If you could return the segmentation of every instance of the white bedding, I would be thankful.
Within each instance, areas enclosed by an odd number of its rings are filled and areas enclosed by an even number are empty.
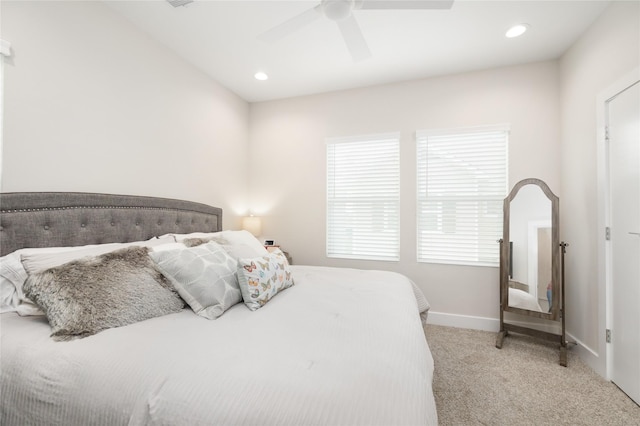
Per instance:
[[[425,339],[419,313],[429,309],[424,297],[405,276],[388,272],[302,266],[292,266],[296,285],[279,294],[261,309],[253,312],[240,302],[215,320],[207,320],[186,309],[181,312],[102,332],[88,338],[66,342],[55,342],[49,337],[50,328],[44,317],[20,317],[14,313],[1,314],[1,352],[0,425],[143,425],[304,425],[437,425],[437,417],[432,388],[433,360]]]

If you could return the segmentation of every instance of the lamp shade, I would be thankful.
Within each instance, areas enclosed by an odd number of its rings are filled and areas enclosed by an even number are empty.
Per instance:
[[[242,223],[242,228],[257,237],[260,236],[262,231],[261,220],[259,217],[253,216],[248,216],[243,218]]]

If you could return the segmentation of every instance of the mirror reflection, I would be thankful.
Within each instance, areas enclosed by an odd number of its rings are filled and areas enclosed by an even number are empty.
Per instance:
[[[552,297],[552,204],[539,186],[530,184],[522,186],[510,204],[509,243],[509,280],[508,305],[512,307],[545,313],[550,312]]]

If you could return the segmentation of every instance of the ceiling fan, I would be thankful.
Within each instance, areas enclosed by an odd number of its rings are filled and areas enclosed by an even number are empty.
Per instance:
[[[322,0],[319,4],[274,27],[258,36],[262,40],[268,42],[275,42],[322,17],[336,22],[354,61],[359,61],[369,58],[371,54],[369,47],[355,18],[353,12],[357,10],[392,10],[451,9],[454,0]]]

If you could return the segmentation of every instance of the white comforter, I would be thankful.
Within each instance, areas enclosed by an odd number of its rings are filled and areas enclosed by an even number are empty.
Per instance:
[[[424,297],[406,277],[395,273],[332,268],[293,266],[295,285],[279,294],[264,307],[253,313],[242,304],[236,305],[217,320],[207,320],[186,309],[182,312],[103,332],[84,339],[67,342],[55,342],[49,338],[50,328],[44,317],[19,317],[15,313],[1,314],[1,425],[143,425],[437,425],[437,417],[432,388],[433,360],[425,339],[419,313],[429,309]]]

